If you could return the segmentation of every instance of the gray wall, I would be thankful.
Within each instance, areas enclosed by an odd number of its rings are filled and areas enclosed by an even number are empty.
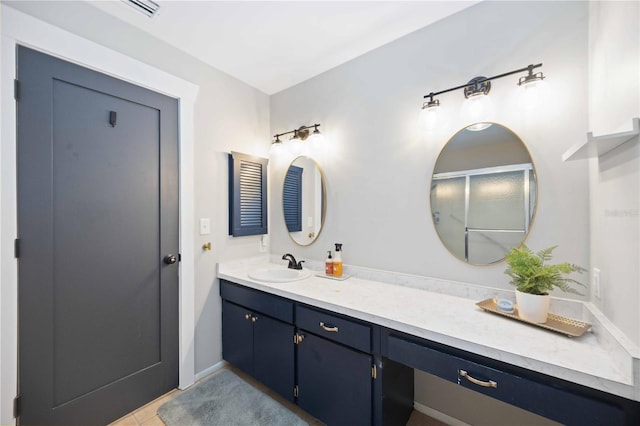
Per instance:
[[[482,268],[465,265],[449,254],[438,239],[431,219],[429,201],[430,179],[438,153],[450,137],[467,124],[460,116],[459,111],[464,99],[460,90],[440,97],[448,121],[429,134],[421,132],[417,120],[424,93],[458,85],[477,75],[494,75],[542,61],[549,95],[544,107],[529,112],[518,106],[517,76],[494,81],[491,94],[495,107],[495,119],[514,131],[527,144],[537,169],[540,193],[537,214],[527,243],[535,249],[557,244],[556,257],[587,267],[589,262],[588,165],[584,162],[562,163],[561,156],[566,149],[585,138],[587,130],[587,4],[582,2],[483,2],[294,87],[271,96],[271,132],[280,132],[313,122],[321,122],[326,141],[324,149],[311,153],[326,173],[328,194],[326,223],[320,238],[310,247],[296,247],[286,235],[281,209],[273,208],[271,219],[272,252],[292,252],[304,258],[320,260],[335,241],[344,243],[343,260],[349,264],[497,287],[509,288],[503,264]],[[271,160],[271,192],[274,207],[281,205],[281,181],[291,155],[281,149]]]
[[[429,202],[430,179],[439,150],[456,131],[469,124],[459,115],[464,98],[460,91],[440,96],[445,114],[436,129],[424,133],[417,122],[423,94],[461,84],[478,75],[494,75],[543,61],[547,88],[545,103],[536,109],[520,108],[516,76],[494,81],[491,95],[495,109],[492,119],[512,129],[527,144],[538,172],[539,198],[537,214],[527,244],[536,249],[558,244],[555,258],[589,267],[589,203],[588,164],[584,162],[563,163],[560,156],[570,147],[586,138],[588,111],[587,95],[588,11],[587,2],[484,2],[447,18],[271,97],[271,133],[284,131],[311,123],[322,123],[326,146],[311,153],[325,171],[328,193],[326,222],[320,238],[310,247],[296,247],[286,235],[281,210],[273,208],[271,218],[272,251],[276,253],[292,252],[298,257],[320,260],[335,241],[344,243],[343,261],[347,264],[415,274],[509,289],[504,264],[486,267],[471,267],[457,260],[442,245],[432,224]],[[501,412],[502,408],[491,399],[468,398],[453,387],[441,387],[432,376],[416,373],[416,401],[472,424],[497,424],[495,418],[478,414],[478,404],[487,412]],[[280,206],[281,179],[291,155],[282,150],[271,157],[271,187],[273,206]],[[539,423],[517,409],[506,414],[502,424],[526,424]]]
[[[197,227],[199,218],[207,217],[211,219],[211,236],[198,236],[198,229],[185,230],[196,234],[195,307],[195,359],[196,373],[210,367],[221,360],[221,325],[219,291],[215,271],[217,261],[259,254],[259,237],[232,238],[228,237],[228,176],[227,153],[232,150],[265,157],[269,155],[269,101],[267,95],[243,83],[112,17],[101,13],[95,8],[82,2],[4,2],[15,8],[163,70],[200,86],[195,108],[194,130],[195,218]],[[202,244],[212,241],[213,249],[210,253],[202,251]]]
[[[637,137],[601,157],[590,160],[591,266],[601,270],[601,298],[596,298],[592,293],[592,300],[602,311],[636,346],[640,345],[640,241],[640,143]],[[630,130],[632,117],[640,117],[640,2],[614,2],[591,2],[589,12],[589,127],[596,136]]]

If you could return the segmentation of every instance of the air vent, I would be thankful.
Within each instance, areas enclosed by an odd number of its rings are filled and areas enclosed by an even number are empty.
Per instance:
[[[147,16],[152,17],[157,13],[160,7],[158,4],[150,0],[120,0]]]

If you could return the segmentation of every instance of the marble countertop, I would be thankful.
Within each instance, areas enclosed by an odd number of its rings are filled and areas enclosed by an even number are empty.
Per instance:
[[[633,384],[638,382],[640,361],[622,348],[607,344],[600,327],[577,338],[572,338],[483,311],[475,305],[477,300],[355,277],[342,281],[332,280],[313,275],[307,279],[285,283],[262,282],[251,279],[248,274],[253,269],[268,267],[285,267],[280,264],[270,264],[267,259],[260,261],[243,261],[223,262],[218,265],[218,277],[259,290],[336,312],[467,351],[634,400],[640,401],[640,387]]]

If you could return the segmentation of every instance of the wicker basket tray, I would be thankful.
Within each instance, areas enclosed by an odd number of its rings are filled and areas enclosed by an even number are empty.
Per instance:
[[[569,337],[578,337],[591,329],[591,324],[553,314],[549,314],[546,323],[536,323],[520,318],[518,314],[517,304],[513,313],[508,313],[498,310],[496,299],[491,298],[476,303],[477,306],[486,311],[501,315],[515,320],[567,335]]]

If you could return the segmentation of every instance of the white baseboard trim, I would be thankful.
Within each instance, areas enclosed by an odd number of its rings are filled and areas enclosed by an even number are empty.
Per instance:
[[[444,423],[451,426],[470,426],[470,425],[462,421],[429,407],[414,401],[414,409],[419,412]]]
[[[199,382],[198,381],[214,372],[227,366],[228,364],[229,363],[223,360],[195,374],[195,382]]]

